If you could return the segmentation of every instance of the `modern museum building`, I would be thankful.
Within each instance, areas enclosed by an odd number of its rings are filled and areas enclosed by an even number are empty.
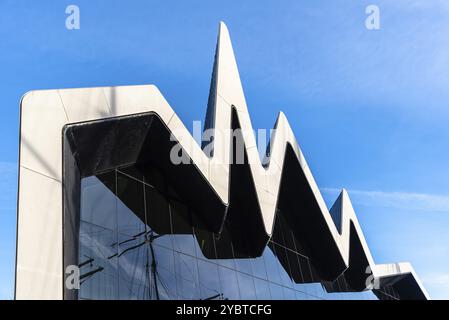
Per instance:
[[[259,155],[228,31],[224,24],[220,23],[204,131],[213,131],[209,145],[197,142],[155,86],[150,85],[31,91],[21,101],[19,177],[15,299],[319,299],[430,299],[410,263],[375,264],[347,193],[344,189],[333,205],[328,209],[284,114],[280,112],[264,158]]]

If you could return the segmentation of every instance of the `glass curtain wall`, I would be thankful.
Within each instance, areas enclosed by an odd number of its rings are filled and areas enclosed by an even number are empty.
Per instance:
[[[314,271],[312,264],[284,220],[281,211],[277,213],[274,233],[261,257],[249,258],[235,252],[233,244],[225,228],[220,235],[208,231],[195,211],[185,205],[159,172],[150,168],[143,174],[133,166],[110,171],[81,179],[81,197],[79,243],[79,262],[81,277],[81,284],[78,299],[272,299],[378,299],[371,291],[359,292],[327,293],[324,285],[344,290],[346,284],[343,277],[331,283],[322,283]],[[396,299],[394,292],[385,292],[385,299]],[[224,256],[231,258],[217,259]]]

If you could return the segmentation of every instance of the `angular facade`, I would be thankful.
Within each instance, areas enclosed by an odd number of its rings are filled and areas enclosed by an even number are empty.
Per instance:
[[[34,91],[23,96],[21,105],[20,154],[15,297],[19,299],[352,299],[428,299],[427,294],[409,263],[379,265],[374,262],[346,191],[342,191],[332,208],[328,210],[285,116],[279,113],[265,160],[260,160],[228,32],[221,22],[212,77],[205,128],[213,131],[213,143],[202,148],[194,139],[154,85]],[[243,143],[242,161],[236,165],[236,139]],[[185,161],[174,163],[170,154],[178,147]],[[79,284],[72,286],[73,267],[79,272]],[[237,138],[219,134],[231,130],[238,130]],[[209,153],[204,152],[206,147],[212,147]]]

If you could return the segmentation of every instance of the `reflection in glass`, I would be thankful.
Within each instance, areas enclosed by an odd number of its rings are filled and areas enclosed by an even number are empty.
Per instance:
[[[143,236],[138,237],[132,241],[130,241],[128,236],[119,235],[119,243],[121,243],[121,249],[123,253],[118,259],[119,292],[119,298],[125,300],[144,299],[148,299],[150,294],[150,285],[147,274],[150,269],[146,266],[146,262],[148,259],[148,248],[145,246],[140,246],[133,250],[125,251],[145,240]]]
[[[251,259],[253,274],[256,277],[263,279],[268,279],[265,263],[264,258],[262,255],[261,257],[253,258]]]
[[[196,260],[198,263],[199,279],[201,299],[206,300],[211,300],[218,299],[223,297],[223,293],[220,286],[219,279],[218,271],[218,267],[215,263],[211,263],[200,259]]]
[[[285,300],[295,300],[296,298],[295,291],[292,289],[284,287],[283,290]]]
[[[235,263],[236,267],[237,270],[243,273],[250,274],[250,275],[252,274],[252,270],[251,263],[249,258],[238,258],[240,259],[235,259]]]
[[[279,285],[274,283],[270,283],[270,288],[271,296],[273,300],[284,300],[284,298],[283,287]]]
[[[280,284],[281,282],[280,271],[280,267],[279,262],[273,253],[273,252],[270,247],[266,247],[263,254],[264,260],[266,265],[267,273],[270,277],[270,281]]]
[[[78,292],[78,299],[269,299],[376,299],[371,291],[360,293],[327,293],[320,283],[295,283],[319,281],[309,260],[283,217],[283,213],[278,210],[274,234],[261,257],[251,258],[235,253],[232,240],[226,226],[219,235],[210,232],[199,216],[181,200],[159,172],[153,168],[147,168],[144,174],[132,166],[81,179],[80,224],[78,238],[79,265],[81,273],[81,286]],[[342,278],[325,285],[346,288],[346,279]],[[384,293],[394,298],[394,291]]]
[[[80,284],[79,297],[82,299],[118,299],[118,290],[117,259],[113,257],[116,252],[110,246],[116,239],[116,233],[108,229],[81,221],[79,238],[80,243],[79,250]]]
[[[256,295],[257,299],[262,300],[270,300],[271,298],[269,283],[268,281],[263,280],[256,278],[254,278],[254,282],[256,291]]]
[[[219,266],[219,270],[221,287],[224,299],[233,300],[241,299],[240,298],[239,285],[237,281],[237,278],[236,271],[228,268],[227,267]]]
[[[254,284],[253,277],[250,276],[242,273],[241,272],[237,272],[238,284],[239,282],[240,295],[241,299],[250,300],[255,300],[256,298],[255,288]]]

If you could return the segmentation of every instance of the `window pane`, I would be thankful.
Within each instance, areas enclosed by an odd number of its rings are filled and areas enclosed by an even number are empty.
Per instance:
[[[285,300],[296,300],[296,298],[295,291],[289,288],[283,287],[283,291]]]
[[[177,292],[175,274],[164,268],[158,268],[156,275],[157,283],[157,291],[159,295],[159,300],[177,300]]]
[[[254,278],[239,272],[237,272],[238,278],[238,282],[240,291],[240,295],[241,299],[251,300],[255,300],[256,299],[255,288],[253,279]]]
[[[223,299],[236,300],[240,298],[239,289],[239,284],[238,286],[236,271],[225,267],[219,266],[220,278],[222,294],[223,294]]]
[[[295,289],[297,290],[305,293],[316,298],[318,298],[319,297],[321,292],[323,292],[322,287],[321,289],[321,284],[313,283],[305,283],[301,284],[295,284]]]
[[[256,295],[257,299],[262,300],[270,300],[271,298],[269,283],[269,282],[255,278],[254,277],[254,281],[256,290]]]
[[[279,263],[277,259],[274,255],[271,248],[267,247],[264,251],[264,260],[266,265],[267,273],[268,274],[270,275],[269,280],[272,282],[279,283],[280,285],[281,281],[279,267]]]
[[[296,251],[296,248],[293,234],[291,229],[285,221],[284,224],[283,232],[285,243],[285,247],[293,251]]]
[[[295,282],[303,282],[303,278],[300,265],[298,259],[297,255],[298,256],[295,252],[288,250],[286,250],[289,263],[292,277]]]
[[[79,244],[80,278],[80,284],[79,297],[82,299],[118,299],[118,286],[116,249],[111,247],[111,243],[116,242],[117,236],[115,232],[92,224],[81,221],[80,226]]]
[[[276,256],[280,265],[279,269],[281,280],[281,284],[288,287],[292,287],[292,281],[290,277],[290,268],[288,259],[286,249],[282,247],[275,244],[274,247]]]
[[[273,300],[283,300],[284,298],[283,289],[281,286],[270,282],[270,289],[271,295]]]
[[[251,259],[253,272],[254,276],[257,277],[264,279],[267,279],[267,273],[265,265],[264,257],[262,256],[260,257],[259,257]]]
[[[143,183],[118,172],[117,175],[117,216],[118,232],[127,235],[131,237],[145,231],[145,224],[146,220],[145,215],[144,188]]]
[[[246,252],[250,251],[247,248],[247,243],[245,242],[246,243],[241,243],[242,247],[241,248],[243,252],[239,253],[238,253],[234,251],[235,257],[235,261],[236,269],[241,272],[251,275],[252,275],[252,271],[251,260]]]
[[[193,213],[192,214],[192,219],[194,228],[194,233],[197,240],[195,244],[196,253],[197,257],[204,259],[215,259],[216,257],[214,242],[214,237],[212,232],[208,231],[207,227],[200,218],[200,217]]]
[[[174,250],[193,256],[195,256],[195,246],[194,241],[193,230],[190,216],[187,207],[177,201],[173,200],[170,203],[170,210],[172,223],[173,233],[172,239],[173,239]]]
[[[199,286],[198,271],[196,258],[191,256],[175,252],[175,265],[176,275],[178,286],[178,295],[180,299],[199,299],[200,297]]]
[[[130,241],[129,237],[125,235],[119,235],[119,248],[120,252],[118,256],[118,264],[119,268],[118,272],[119,278],[119,299],[149,299],[150,277],[150,270],[151,259],[147,244],[145,244],[145,234],[142,235]]]
[[[232,242],[229,234],[225,227],[221,234],[217,235],[217,234],[214,235],[215,245],[216,250],[218,259],[217,264],[228,267],[232,269],[236,268],[234,259],[234,255],[232,246]]]
[[[150,228],[153,232],[153,236],[157,238],[153,241],[157,244],[169,248],[173,247],[172,243],[172,239],[169,235],[171,234],[171,221],[169,209],[167,200],[161,195],[158,191],[151,187],[145,186],[145,193],[146,207],[147,219]]]
[[[80,216],[81,220],[115,231],[117,229],[116,208],[116,197],[114,193],[115,187],[115,172],[101,175],[101,180],[96,177],[90,177],[82,179],[81,186],[81,203]]]
[[[146,197],[147,219],[151,228],[158,234],[172,234],[171,227],[170,216],[168,204],[167,200],[155,189],[151,187],[145,186]]]
[[[245,258],[241,259],[235,259],[235,261],[236,269],[241,272],[251,275],[252,275],[252,271],[251,262],[249,258]]]
[[[162,268],[170,272],[170,273],[174,273],[175,272],[174,263],[174,255],[173,251],[164,247],[157,245],[153,244],[154,260],[157,269]],[[149,257],[152,259],[151,262],[153,262],[153,257],[153,256]],[[151,249],[150,252],[151,254]]]
[[[299,291],[295,291],[296,300],[308,300],[311,298],[306,294],[304,293]]]
[[[299,265],[300,265],[301,270],[301,274],[304,282],[309,283],[313,281],[312,273],[311,270],[309,262],[309,259],[301,255],[297,255]]]
[[[177,277],[177,282],[178,298],[182,300],[195,300],[200,299],[198,283],[179,277],[178,279]]]
[[[199,277],[201,299],[218,299],[222,293],[220,288],[218,270],[218,265],[211,263],[198,259],[198,263]]]

